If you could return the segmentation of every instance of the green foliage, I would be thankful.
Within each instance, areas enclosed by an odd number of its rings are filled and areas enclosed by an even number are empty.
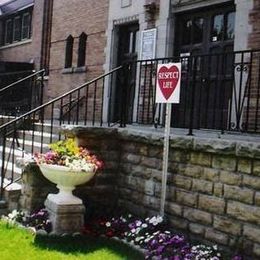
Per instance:
[[[62,156],[73,156],[79,153],[79,147],[77,147],[75,140],[72,138],[66,138],[68,139],[58,141],[49,145],[50,149],[55,152],[61,155]]]
[[[78,260],[117,260],[136,259],[134,260],[143,259],[136,252],[125,246],[102,238],[92,238],[83,236],[75,237],[70,236],[62,237],[36,236],[24,229],[22,229],[0,221],[0,260],[12,260],[16,259],[23,260],[73,260],[77,259]]]

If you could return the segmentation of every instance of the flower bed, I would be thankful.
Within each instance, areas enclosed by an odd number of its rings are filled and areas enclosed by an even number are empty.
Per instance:
[[[166,225],[163,221],[162,217],[158,216],[154,216],[150,218],[143,219],[137,218],[131,215],[121,216],[116,218],[106,219],[102,218],[98,220],[88,223],[84,228],[83,233],[98,236],[104,235],[111,238],[116,237],[129,243],[145,250],[145,259],[184,260],[217,260],[224,259],[218,249],[217,245],[212,246],[202,245],[203,244],[194,245],[187,241],[185,236],[176,234],[169,230],[168,230]],[[242,260],[241,256],[237,255],[228,259],[237,260]]]
[[[85,225],[82,231],[82,234],[94,237],[100,237],[104,236],[108,238],[114,238],[130,245],[134,248],[143,251],[145,255],[145,259],[168,260],[223,260],[225,259],[238,260],[244,259],[238,255],[228,258],[224,257],[218,249],[218,245],[211,246],[200,244],[191,244],[183,235],[177,234],[168,229],[166,224],[160,216],[155,216],[145,219],[137,218],[130,214],[118,217],[108,218],[103,217],[89,222]],[[30,215],[25,214],[24,212],[14,211],[4,218],[12,223],[17,222],[32,229],[36,232],[43,231],[46,234],[51,231],[51,224],[48,218],[48,212],[44,209],[43,209]]]

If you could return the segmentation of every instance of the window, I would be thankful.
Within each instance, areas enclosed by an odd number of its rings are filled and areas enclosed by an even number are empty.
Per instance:
[[[12,39],[13,33],[12,35],[13,27],[12,20],[10,19],[6,21],[5,26],[5,39],[4,43],[6,44],[10,44],[12,43]]]
[[[22,22],[22,39],[28,39],[30,38],[31,24],[31,15],[29,13],[25,13],[24,15],[23,13]]]
[[[24,11],[12,16],[10,16],[2,22],[3,26],[2,45],[12,44],[12,43],[21,41],[26,39],[30,39],[31,37],[31,9],[27,9],[25,13]]]
[[[213,17],[211,33],[211,41],[214,42],[226,40],[233,40],[234,38],[234,34],[235,16],[235,12],[231,12],[224,14],[220,14]]]
[[[63,67],[68,68],[72,67],[72,63],[73,51],[73,46],[74,38],[70,35],[69,35],[66,40],[66,44],[65,57],[65,66]]]
[[[223,40],[224,30],[224,15],[220,14],[222,15],[218,15],[214,16],[213,21],[211,36],[211,41],[214,42]]]
[[[227,19],[227,26],[226,30],[225,39],[229,40],[233,40],[234,38],[234,34],[235,18],[235,12],[230,12],[229,14],[228,12]]]
[[[13,37],[13,41],[20,41],[21,39],[21,17],[19,16],[17,17],[15,17],[14,20],[14,26],[13,35],[14,33]]]
[[[85,66],[86,50],[86,46],[87,36],[84,32],[80,35],[79,39],[78,54],[78,60],[77,67],[81,67]]]

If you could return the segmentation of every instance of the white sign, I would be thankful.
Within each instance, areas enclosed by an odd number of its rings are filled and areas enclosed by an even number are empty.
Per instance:
[[[181,63],[169,63],[167,64],[162,64],[158,65],[157,72],[156,93],[156,103],[179,103],[180,97],[180,93],[181,71]]]
[[[140,59],[143,60],[153,59],[155,58],[156,42],[156,34],[157,30],[154,28],[155,29],[151,29],[142,31],[141,38],[141,42]]]

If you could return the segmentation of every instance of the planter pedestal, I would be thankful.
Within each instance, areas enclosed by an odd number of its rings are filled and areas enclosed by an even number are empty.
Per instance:
[[[76,186],[88,182],[95,174],[95,169],[88,172],[76,172],[71,170],[67,167],[58,165],[40,164],[39,166],[43,175],[49,180],[57,185],[57,187],[59,190],[58,194],[49,194],[45,202],[45,207],[49,213],[49,217],[52,224],[52,229],[54,234],[61,234],[65,233],[69,234],[81,231],[83,227],[84,223],[84,218],[85,208],[83,204],[81,199],[76,197],[72,193]]]
[[[78,204],[59,204],[54,201],[50,200],[52,199],[47,198],[45,202],[45,206],[49,213],[49,217],[52,224],[52,232],[55,234],[60,235],[65,233],[68,234],[76,233],[81,231],[84,224],[84,218],[85,208],[83,204],[82,203]]]

